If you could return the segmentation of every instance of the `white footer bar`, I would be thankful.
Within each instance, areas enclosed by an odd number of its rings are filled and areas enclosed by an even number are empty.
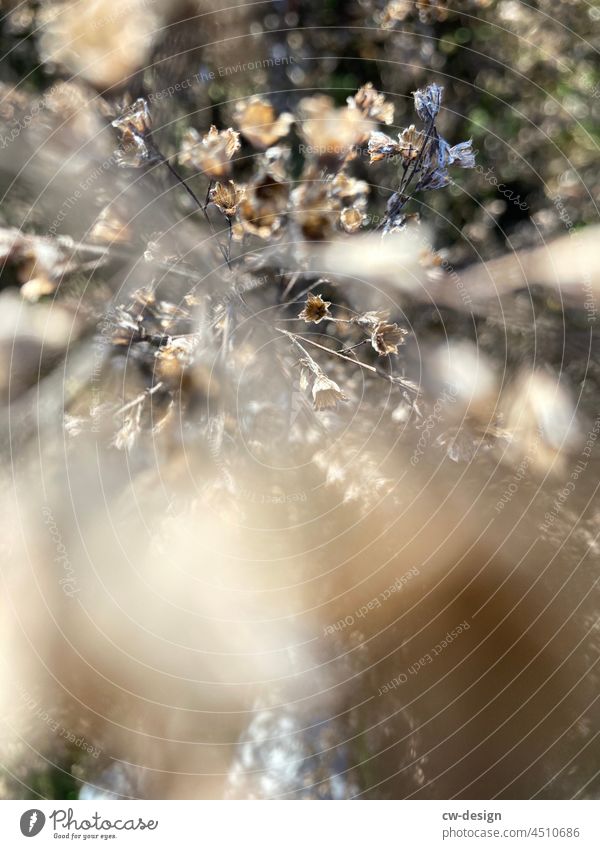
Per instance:
[[[579,849],[600,847],[600,801],[506,801],[502,802],[360,801],[323,802],[319,801],[94,801],[53,802],[11,801],[0,802],[0,847],[79,844],[146,847],[159,846],[175,849],[190,846],[212,849],[244,849],[255,846],[265,849],[369,849],[410,846],[419,849],[459,846],[522,847],[557,847]]]

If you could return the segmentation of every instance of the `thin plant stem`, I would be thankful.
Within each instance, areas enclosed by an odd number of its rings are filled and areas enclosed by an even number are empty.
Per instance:
[[[303,343],[311,345],[320,349],[331,355],[355,364],[394,384],[399,385],[416,394],[417,396],[421,394],[420,388],[411,382],[397,376],[385,373],[370,365],[320,344],[314,341],[279,328],[275,328],[281,333],[289,337],[306,356],[308,354],[298,340],[302,340]]]

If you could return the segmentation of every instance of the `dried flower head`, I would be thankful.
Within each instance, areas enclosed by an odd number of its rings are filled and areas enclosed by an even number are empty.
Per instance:
[[[202,137],[194,128],[189,129],[184,135],[180,152],[178,156],[179,163],[190,168],[201,171],[207,175],[216,179],[227,176],[230,171],[230,160],[240,147],[239,133],[231,128],[220,131],[212,124],[207,134]]]
[[[425,134],[417,130],[414,124],[407,127],[398,135],[399,141],[400,153],[405,161],[410,161],[416,159],[422,148],[426,140]]]
[[[112,121],[112,125],[118,132],[121,149],[118,153],[118,165],[125,167],[139,167],[157,162],[159,158],[151,138],[152,121],[147,102],[144,98],[138,98],[120,117]]]
[[[360,207],[366,206],[367,200],[367,196],[370,190],[367,182],[350,176],[341,170],[329,184],[329,190],[331,197],[338,199],[346,203],[350,203]]]
[[[401,148],[398,142],[383,132],[375,131],[370,134],[367,147],[371,164],[400,153]]]
[[[157,4],[151,4],[144,0],[129,0],[119,6],[111,0],[76,0],[67,3],[42,4],[41,13],[43,28],[40,51],[45,59],[63,64],[74,74],[79,75],[94,85],[103,89],[120,84],[134,72],[145,65],[154,40],[159,32],[162,18]]]
[[[392,103],[386,101],[385,96],[377,91],[370,82],[363,86],[358,90],[357,94],[352,97],[347,98],[347,103],[350,108],[358,109],[364,117],[387,125],[392,124],[394,116],[394,107]]]
[[[426,123],[435,121],[440,109],[443,89],[444,88],[435,83],[432,83],[425,87],[414,92],[414,98],[415,108],[420,118]]]
[[[360,229],[365,218],[364,214],[360,209],[355,206],[343,208],[340,214],[340,223],[345,232],[349,233],[353,233]]]
[[[336,108],[332,99],[323,95],[301,99],[299,106],[299,113],[302,119],[299,128],[307,147],[307,153],[311,156],[322,160],[347,158],[355,146],[368,137],[373,125],[358,109],[348,107]]]
[[[334,231],[341,203],[331,195],[328,183],[313,181],[308,175],[304,182],[291,192],[292,219],[299,228],[302,238],[308,241],[317,241],[329,239]]]
[[[343,392],[337,383],[330,379],[324,373],[319,373],[315,378],[312,389],[313,403],[315,410],[320,410],[336,408],[338,401],[347,401],[348,397]]]
[[[293,116],[289,113],[283,113],[277,117],[274,108],[269,101],[258,96],[253,96],[248,101],[237,104],[234,115],[234,119],[246,139],[255,147],[259,149],[269,148],[282,138],[287,135],[294,120]]]
[[[321,295],[315,295],[309,292],[305,306],[297,318],[303,318],[306,323],[313,323],[317,324],[326,318],[331,316],[329,309],[331,303],[322,299]]]
[[[397,142],[385,134],[376,132],[371,135],[368,146],[371,163],[397,154],[401,155],[405,165],[398,189],[388,200],[386,216],[382,228],[384,235],[403,228],[405,220],[404,207],[415,191],[439,189],[449,184],[450,176],[447,169],[451,165],[466,168],[474,167],[475,159],[471,140],[451,146],[439,133],[434,123],[440,109],[443,88],[433,82],[425,88],[414,92],[415,109],[425,124],[425,131],[417,131],[413,124],[400,134]],[[411,162],[413,167],[406,167]]]
[[[389,310],[382,310],[378,311],[369,311],[357,316],[353,320],[354,323],[370,332],[378,325],[386,321],[389,316]]]
[[[383,133],[379,132],[372,133],[369,139],[368,148],[371,163],[397,155],[401,156],[405,162],[413,161],[418,157],[424,145],[426,138],[422,132],[416,130],[415,126],[411,125],[400,133],[397,141]]]
[[[245,196],[245,188],[234,185],[236,184],[231,180],[226,183],[217,182],[210,192],[210,201],[215,204],[224,215],[231,218],[237,213],[238,206]]]
[[[380,356],[398,353],[398,347],[403,344],[407,331],[394,323],[379,322],[374,328],[371,335],[371,343],[373,348]]]
[[[266,174],[265,176],[249,184],[246,188],[246,194],[240,205],[239,210],[242,232],[247,232],[264,239],[271,237],[280,227],[283,213],[287,210],[289,198],[289,187],[287,183],[278,181]]]
[[[266,149],[259,163],[259,171],[270,177],[274,180],[282,183],[288,181],[288,167],[291,156],[291,149],[283,144]]]

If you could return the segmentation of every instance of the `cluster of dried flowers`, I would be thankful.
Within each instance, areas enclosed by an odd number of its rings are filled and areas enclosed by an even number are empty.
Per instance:
[[[229,235],[227,246],[215,235],[232,283],[249,273],[247,259],[250,241],[292,243],[296,272],[279,276],[287,299],[280,306],[281,317],[288,321],[299,290],[308,295],[303,309],[295,315],[309,325],[324,322],[343,331],[343,345],[334,349],[335,337],[327,331],[321,347],[331,355],[418,393],[418,388],[389,369],[386,373],[372,362],[359,360],[355,350],[368,342],[378,358],[397,355],[408,331],[379,311],[354,314],[343,297],[338,301],[336,317],[329,311],[332,303],[310,290],[317,285],[331,289],[335,282],[310,276],[305,243],[356,233],[366,225],[369,184],[352,173],[352,166],[362,153],[368,154],[371,163],[399,155],[402,169],[400,188],[391,198],[383,228],[385,233],[405,223],[398,210],[407,202],[411,183],[415,191],[440,187],[449,183],[448,165],[471,166],[475,160],[468,142],[451,147],[434,127],[441,103],[441,88],[434,84],[414,94],[415,108],[425,127],[418,132],[413,125],[400,133],[397,142],[375,128],[377,124],[392,125],[395,107],[384,96],[367,83],[340,108],[327,96],[304,97],[294,113],[278,113],[266,98],[254,96],[236,105],[232,115],[236,129],[211,127],[203,137],[194,127],[185,132],[176,160],[186,177],[181,176],[159,150],[153,138],[148,103],[140,99],[112,123],[120,137],[119,165],[140,168],[163,163],[183,186],[215,233],[215,223],[207,211],[212,207],[224,217]],[[286,335],[301,349],[302,387],[308,387],[307,375],[313,375],[312,398],[315,411],[330,409],[349,398],[305,350],[316,342],[286,331]],[[241,149],[241,136],[253,149],[254,172],[242,181],[234,180],[235,156]],[[284,142],[293,125],[301,141],[302,171],[295,180],[291,172],[294,150]],[[190,187],[205,181],[198,195]],[[170,337],[164,341],[169,351],[174,343]],[[232,242],[241,245],[241,251],[232,251]],[[156,356],[164,357],[164,348],[159,348]]]
[[[472,168],[476,165],[471,139],[452,146],[438,133],[435,124],[441,106],[442,88],[434,83],[415,93],[415,108],[424,125],[423,131],[412,125],[400,133],[397,141],[383,133],[372,133],[368,146],[371,162],[398,156],[403,170],[399,188],[388,201],[387,217],[383,225],[384,233],[405,225],[403,209],[414,192],[439,189],[450,184],[449,166]]]
[[[193,127],[184,129],[178,148],[165,154],[146,99],[140,98],[111,118],[119,145],[116,156],[120,174],[131,168],[148,174],[149,185],[162,174],[171,181],[189,222],[209,228],[211,235],[202,241],[218,284],[212,285],[174,245],[165,251],[161,231],[142,236],[142,255],[152,269],[150,279],[112,307],[108,318],[101,316],[104,341],[110,340],[103,366],[109,374],[126,368],[128,376],[110,401],[89,406],[75,403],[66,411],[69,434],[102,424],[113,430],[109,441],[118,448],[133,450],[144,433],[153,436],[186,418],[186,410],[211,409],[205,423],[213,439],[217,419],[218,443],[236,443],[236,429],[250,418],[232,413],[223,388],[256,363],[256,344],[272,344],[278,355],[269,359],[268,368],[277,374],[295,400],[300,394],[302,416],[294,416],[289,437],[301,441],[301,429],[319,432],[329,415],[341,416],[384,381],[396,396],[390,420],[394,423],[414,422],[417,433],[428,421],[428,389],[411,376],[409,332],[405,315],[390,316],[389,310],[359,308],[346,292],[343,275],[314,273],[311,246],[334,239],[341,243],[369,227],[370,184],[363,177],[368,166],[380,162],[397,169],[398,181],[379,224],[369,228],[387,234],[399,230],[411,233],[416,216],[405,213],[406,206],[416,193],[445,187],[451,182],[451,167],[472,168],[475,161],[470,140],[451,145],[437,129],[443,89],[434,83],[414,93],[414,107],[422,126],[409,125],[393,136],[383,130],[394,123],[394,105],[367,83],[341,107],[324,95],[302,98],[294,112],[279,113],[268,99],[256,95],[236,104],[231,113],[232,126],[212,126],[203,134]],[[132,241],[132,221],[121,210],[122,199],[113,198],[98,214],[87,246],[63,238],[52,241],[5,233],[4,263],[13,267],[23,295],[31,301],[52,293],[66,274],[105,263],[114,251],[141,247]],[[453,399],[455,413],[462,414],[470,402],[469,419],[476,432],[470,443],[449,424],[436,442],[454,459],[469,459],[475,446],[514,438],[509,415],[496,408],[497,387],[488,374],[462,404]],[[432,279],[444,278],[441,256],[420,244],[416,248],[424,274]],[[171,275],[177,275],[178,286],[170,287]],[[483,402],[472,398],[483,390]]]
[[[298,441],[313,428],[320,432],[324,415],[342,415],[359,396],[384,382],[398,395],[391,414],[392,423],[414,422],[416,434],[428,424],[428,390],[407,376],[408,360],[401,355],[411,337],[405,319],[394,320],[386,310],[357,309],[334,275],[320,276],[311,269],[311,246],[335,238],[342,241],[368,228],[369,183],[356,173],[367,164],[386,162],[397,168],[399,182],[376,229],[385,235],[408,227],[417,216],[405,213],[406,204],[417,192],[438,189],[450,184],[450,167],[472,168],[475,158],[470,140],[451,145],[436,128],[443,88],[434,83],[414,93],[414,106],[422,127],[408,126],[393,137],[377,127],[393,124],[394,106],[368,83],[341,107],[325,96],[303,97],[294,113],[279,113],[265,97],[254,96],[234,106],[231,126],[220,129],[213,124],[205,135],[189,127],[175,152],[164,156],[156,139],[147,102],[140,98],[112,122],[119,141],[118,164],[122,167],[169,173],[179,187],[189,216],[200,215],[213,234],[207,241],[219,285],[203,291],[201,277],[176,253],[162,256],[161,280],[152,280],[111,311],[113,359],[124,360],[134,376],[125,395],[93,411],[94,422],[109,420],[116,429],[111,444],[130,451],[144,432],[154,436],[193,408],[211,409],[205,425],[220,453],[225,442],[235,444],[237,431],[250,417],[233,415],[226,399],[224,375],[235,376],[254,368],[257,341],[278,350],[267,366],[289,388],[283,391],[303,399],[288,436]],[[469,418],[476,432],[471,441],[455,429],[452,417],[436,442],[453,459],[470,459],[474,446],[510,440],[506,417],[488,400],[498,389],[489,374],[481,378],[477,386],[469,382],[464,405],[459,394],[451,399],[459,416],[470,402]],[[96,242],[122,245],[127,239],[127,224],[118,220],[112,204],[101,213],[92,233]],[[167,283],[169,269],[189,276],[189,288],[170,301]],[[439,255],[419,247],[424,274],[434,278],[442,274]],[[161,253],[155,241],[147,241],[145,256],[154,258]],[[471,354],[462,354],[459,378]],[[80,410],[71,414],[70,423],[81,422]],[[448,375],[448,384],[455,382],[456,374]],[[249,409],[261,406],[251,399]]]

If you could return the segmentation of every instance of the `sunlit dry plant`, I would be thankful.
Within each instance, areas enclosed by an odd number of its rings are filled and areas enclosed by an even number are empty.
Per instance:
[[[230,128],[219,132],[213,124],[208,133],[202,136],[193,128],[189,129],[184,136],[178,159],[179,163],[213,178],[218,179],[228,176],[230,172],[230,161],[232,157],[240,148],[239,134]]]
[[[525,468],[518,485],[555,475],[580,451],[583,433],[568,386],[521,349],[522,333],[509,368],[496,354],[507,310],[524,308],[510,288],[494,314],[484,272],[474,269],[487,300],[463,283],[461,262],[422,215],[406,212],[416,194],[448,187],[458,170],[476,166],[472,141],[450,144],[437,128],[445,123],[441,85],[433,82],[413,92],[415,124],[395,128],[391,85],[366,83],[353,94],[325,95],[310,81],[268,97],[252,94],[234,79],[221,104],[211,100],[218,85],[187,91],[188,102],[150,97],[147,86],[163,59],[149,56],[163,13],[133,2],[129,19],[95,1],[80,15],[97,23],[93,37],[73,15],[45,22],[40,51],[97,86],[91,97],[79,81],[59,85],[46,100],[48,147],[70,167],[69,146],[94,149],[86,215],[74,204],[74,235],[43,235],[39,223],[0,230],[0,255],[6,287],[0,324],[0,394],[17,426],[9,434],[38,450],[46,438],[64,465],[38,488],[19,482],[35,510],[47,501],[60,512],[80,573],[82,608],[56,603],[56,577],[44,578],[49,607],[67,633],[84,643],[83,662],[59,640],[48,651],[51,672],[65,670],[76,697],[92,705],[86,733],[107,750],[101,766],[80,764],[85,793],[107,785],[125,795],[244,795],[246,782],[256,782],[254,795],[296,793],[357,794],[380,779],[364,770],[362,750],[391,748],[385,734],[389,714],[406,717],[406,705],[371,697],[414,649],[404,641],[433,609],[448,629],[483,603],[496,604],[504,585],[489,578],[497,548],[480,533],[490,511],[489,492],[478,493],[478,481],[494,479],[499,504],[517,462]],[[409,18],[444,20],[446,3],[397,3],[382,12],[386,25]],[[106,630],[108,643],[131,653],[105,664],[117,682],[114,699],[94,677],[108,650],[98,645],[97,624]],[[411,771],[411,793],[438,780],[447,764],[434,752]],[[387,607],[326,632],[363,605],[366,578],[386,597]],[[280,739],[297,735],[297,774],[282,778]],[[5,90],[4,114],[12,121],[30,105],[22,94]],[[126,29],[111,66],[101,48],[101,37],[113,46],[116,20]],[[463,699],[468,672],[461,672],[447,702]],[[507,562],[520,564],[524,546],[507,547]],[[345,753],[339,764],[318,765],[337,747]],[[132,21],[139,27],[140,45],[127,51]],[[491,665],[485,653],[473,668],[481,678]],[[385,768],[394,776],[402,766],[393,753]],[[468,650],[488,649],[480,631]],[[82,533],[73,505],[86,505]],[[30,181],[46,182],[48,169],[37,168]],[[90,563],[86,532],[101,563]],[[323,720],[322,692],[335,722]],[[444,714],[446,690],[432,704]],[[446,737],[442,721],[430,748]],[[97,588],[106,578],[115,601]],[[428,483],[440,466],[439,492]],[[540,298],[542,310],[556,309],[550,298]],[[108,152],[92,146],[109,136]],[[165,680],[174,703],[164,706]],[[309,742],[304,729],[322,725]],[[459,775],[471,782],[471,761]],[[429,649],[424,635],[415,653]],[[510,628],[501,648],[514,642]],[[99,10],[112,18],[100,26]],[[37,604],[29,627],[37,629]]]
[[[238,103],[234,114],[234,119],[244,137],[254,146],[259,149],[265,149],[273,145],[287,135],[294,120],[290,113],[283,113],[277,116],[274,108],[267,99],[256,96],[244,102]]]

